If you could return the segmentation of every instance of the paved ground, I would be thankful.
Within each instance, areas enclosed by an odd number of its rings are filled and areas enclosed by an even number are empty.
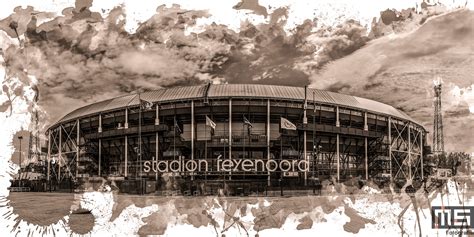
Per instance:
[[[28,222],[39,225],[48,225],[56,222],[69,214],[74,201],[74,194],[70,193],[57,193],[23,192],[11,192],[9,198],[10,204],[14,209],[14,213],[18,214],[20,218]],[[92,227],[94,223],[94,217],[89,213],[84,214],[76,214],[70,216],[70,223],[73,230],[78,233],[87,233]]]
[[[198,227],[212,222],[205,211],[207,205],[211,207],[216,199],[220,204],[226,203],[226,212],[232,214],[239,208],[241,213],[246,213],[246,205],[259,203],[261,208],[251,211],[256,218],[254,222],[256,230],[281,227],[289,213],[302,213],[320,206],[325,213],[329,213],[342,204],[344,197],[339,197],[335,200],[329,201],[327,197],[315,196],[291,197],[277,197],[265,198],[273,204],[268,207],[263,207],[263,197],[231,197],[214,199],[216,197],[168,197],[124,195],[115,196],[116,203],[112,219],[116,218],[124,208],[132,204],[143,207],[153,204],[158,204],[160,208],[159,212],[151,215],[144,220],[149,223],[139,230],[139,234],[163,234],[166,228],[167,223],[173,223],[178,215],[187,214],[186,222]],[[40,225],[48,225],[57,221],[68,214],[74,202],[74,194],[68,193],[20,193],[14,192],[9,195],[10,203],[14,210],[23,220]],[[72,230],[77,233],[86,233],[90,231],[94,223],[94,217],[89,213],[81,212],[70,216],[70,225]],[[346,215],[360,218],[350,218],[355,221],[346,223],[345,230],[357,233],[365,224],[373,221],[357,216],[355,211],[347,208]],[[311,228],[313,222],[308,218],[308,220],[303,219],[297,229]],[[228,221],[233,221],[227,217]]]
[[[213,223],[206,211],[217,202],[221,205],[226,204],[225,212],[230,214],[225,220],[231,222],[231,215],[239,209],[241,213],[246,213],[247,204],[254,204],[259,203],[260,208],[251,210],[255,218],[254,230],[261,230],[269,228],[280,228],[290,213],[297,214],[310,211],[320,206],[324,213],[330,213],[339,206],[345,206],[345,213],[352,220],[343,226],[346,232],[358,233],[366,223],[374,223],[378,220],[371,220],[360,217],[357,212],[344,204],[344,199],[348,197],[354,200],[358,196],[367,197],[373,201],[380,201],[399,202],[402,207],[406,206],[412,201],[405,195],[405,197],[381,194],[366,194],[340,195],[330,198],[323,196],[277,197],[265,198],[273,204],[264,208],[264,199],[260,197],[228,197],[224,198],[208,197],[176,197],[142,196],[120,194],[115,196],[115,203],[112,221],[120,214],[122,210],[132,204],[141,207],[158,204],[160,211],[144,219],[148,224],[139,229],[139,234],[156,235],[163,234],[168,223],[173,223],[177,221],[177,216],[186,215],[185,222],[196,227]],[[48,225],[56,222],[64,216],[68,215],[72,205],[74,205],[74,194],[68,193],[31,193],[10,193],[9,199],[15,213],[28,222],[40,225]],[[86,233],[90,231],[94,223],[94,219],[91,214],[84,212],[70,215],[70,225],[72,230],[77,233]],[[312,228],[313,222],[308,217],[301,219],[298,229]],[[418,204],[427,209],[427,200],[423,200]],[[222,225],[216,228],[223,230]]]

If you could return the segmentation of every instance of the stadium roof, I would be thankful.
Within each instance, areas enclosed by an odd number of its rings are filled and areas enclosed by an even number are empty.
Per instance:
[[[245,84],[213,84],[211,85],[206,85],[170,88],[146,92],[140,94],[141,99],[152,102],[168,102],[195,99],[203,99],[206,95],[206,90],[209,99],[218,98],[251,98],[282,99],[304,102],[305,93],[303,87],[296,87],[269,85]],[[405,113],[389,105],[363,98],[342,94],[316,89],[308,88],[307,98],[309,103],[313,103],[313,92],[314,94],[314,102],[322,104],[336,105],[344,107],[386,115],[410,121],[419,124]],[[76,119],[87,115],[114,110],[125,107],[138,105],[138,94],[132,94],[95,103],[79,108],[71,112],[59,120],[58,123]]]

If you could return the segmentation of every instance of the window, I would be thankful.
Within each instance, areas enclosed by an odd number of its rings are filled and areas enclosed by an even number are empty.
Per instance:
[[[321,110],[326,111],[334,112],[335,111],[334,107],[320,106],[321,108]]]
[[[376,115],[374,114],[369,113],[368,112],[367,117],[372,119],[376,119]]]
[[[350,110],[346,109],[344,109],[340,108],[339,111],[339,113],[348,114],[352,113],[351,112]]]

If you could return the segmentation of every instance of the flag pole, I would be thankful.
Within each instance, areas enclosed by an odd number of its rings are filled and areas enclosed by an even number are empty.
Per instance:
[[[176,114],[174,117],[174,121],[173,130],[174,128],[173,137],[173,159],[176,160],[176,145],[175,147],[176,143],[175,145],[176,135],[176,125],[177,127]]]
[[[246,157],[245,148],[245,142],[246,138],[245,133],[245,122],[244,120],[243,127],[243,132],[242,130],[243,138],[243,159],[247,158]],[[244,118],[245,120],[245,115]]]
[[[226,157],[226,150],[227,142],[225,138],[226,134],[226,130],[225,123],[224,124],[224,154],[223,158],[225,161]],[[224,180],[226,180],[226,173],[224,173]]]
[[[281,125],[281,120],[280,123],[280,163],[282,159],[282,151],[283,151],[282,147],[283,133],[283,129]]]
[[[142,104],[141,100],[140,93],[138,93],[139,101],[139,155],[139,168],[140,176],[139,174],[140,180],[140,190],[141,194],[143,194],[143,190],[142,175],[142,137],[141,131],[142,121]]]
[[[207,114],[206,116],[205,131],[204,137],[205,139],[205,153],[204,157],[207,163],[208,158],[207,157],[207,145],[208,147],[207,142]],[[205,172],[205,179],[207,183],[207,169]]]
[[[282,143],[283,139],[283,129],[281,120],[281,116],[280,119],[280,163],[282,160],[283,156],[282,152],[283,153]],[[283,195],[282,183],[284,175],[284,174],[281,170],[280,174],[279,183],[281,194],[282,197]]]
[[[315,177],[314,173],[315,169],[315,163],[316,158],[315,153],[315,114],[316,110],[315,103],[315,92],[313,89],[313,125],[312,123],[313,127],[312,135],[313,135],[312,143],[313,149],[312,147],[313,155],[313,163],[312,171],[313,180]]]

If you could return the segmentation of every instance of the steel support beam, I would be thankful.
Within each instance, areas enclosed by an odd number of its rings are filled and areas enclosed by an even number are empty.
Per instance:
[[[124,176],[127,177],[128,177],[128,136],[125,136],[124,153],[125,159],[124,172]],[[128,108],[125,108],[125,129],[128,129]]]
[[[228,140],[229,146],[229,158],[230,160],[232,156],[231,152],[232,148],[232,99],[229,99],[229,111],[228,120],[228,124],[229,130],[228,128],[229,133],[228,136],[229,142]]]
[[[124,148],[125,158],[124,173],[125,177],[128,177],[128,136],[125,136],[125,143]]]
[[[229,124],[228,122],[229,130],[229,159],[232,159],[232,99],[229,99]],[[229,172],[229,180],[231,180],[231,172]]]
[[[307,180],[309,164],[307,157],[307,134],[306,128],[303,132],[303,152],[304,160],[307,166],[307,167],[304,173],[304,185],[307,186]],[[303,108],[303,124],[307,126],[307,86],[305,86],[305,96]]]
[[[81,120],[77,119],[77,129],[76,146],[76,170],[75,175],[77,179],[79,173],[78,171],[79,169],[79,164],[80,150],[80,146],[79,148],[80,142],[80,121]]]
[[[102,139],[99,139],[99,144],[98,157],[99,155],[98,160],[98,176],[101,176],[101,164],[102,148]]]
[[[195,133],[194,135],[195,129],[195,124],[194,126],[195,121],[194,110],[194,100],[192,100],[191,103],[191,160],[194,160],[194,147]],[[194,180],[194,175],[192,172],[191,176],[191,180]]]
[[[62,125],[60,125],[59,128],[59,140],[58,157],[58,184],[61,179],[61,167],[62,151]]]
[[[365,164],[365,179],[368,180],[368,175],[369,177],[368,170],[368,139],[369,138],[365,137],[364,142],[364,148]]]
[[[340,145],[340,136],[338,133],[336,136],[336,153],[337,169],[337,180],[339,183],[340,179],[340,147],[339,149]]]
[[[99,139],[99,145],[97,146],[99,146],[98,150],[99,148],[98,154],[99,152],[98,156],[99,154],[98,163],[98,176],[101,176],[101,157],[102,153],[101,155],[102,149],[102,139]],[[99,114],[99,128],[98,130],[100,134],[102,131],[102,116],[103,115]]]
[[[157,131],[155,134],[155,160],[156,164],[155,164],[157,168],[159,153],[159,136]],[[155,174],[155,178],[157,182],[158,180],[158,173],[156,169]]]
[[[51,166],[50,168],[51,151],[51,134],[52,130],[49,130],[48,133],[48,140],[47,157],[47,178],[48,184],[49,186],[50,176],[50,170]]]
[[[392,143],[391,128],[392,124],[391,117],[389,117],[388,120],[388,138],[389,148],[389,152],[388,157],[389,155],[389,163],[390,177],[390,181],[393,182],[392,167]]]
[[[155,156],[156,168],[157,166],[157,165],[159,157],[159,135],[157,131],[155,134]],[[155,109],[156,113],[155,114],[155,125],[159,125],[160,124],[159,113],[159,106],[160,105],[156,104]],[[158,173],[156,170],[155,174],[155,178],[157,182],[158,180]]]
[[[268,98],[267,103],[267,111],[266,136],[267,154],[267,163],[270,159],[270,101]],[[271,178],[270,171],[267,171],[267,186],[270,186],[271,184]]]
[[[413,180],[412,173],[412,162],[411,151],[412,147],[411,140],[411,125],[412,124],[408,123],[408,161],[409,175],[408,175],[410,180]]]
[[[423,131],[420,131],[420,157],[421,161],[420,159],[421,165],[421,178],[423,181],[424,177],[424,173],[423,158],[423,146],[424,148],[423,139]]]

